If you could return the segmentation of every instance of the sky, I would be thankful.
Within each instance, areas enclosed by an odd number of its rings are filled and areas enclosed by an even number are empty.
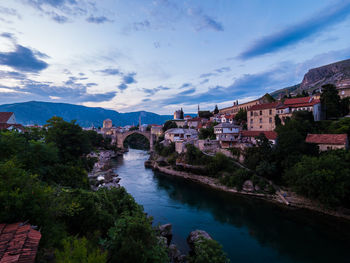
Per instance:
[[[70,103],[112,109],[122,112],[145,110],[161,114],[170,114],[182,107],[186,113],[196,112],[198,105],[204,110],[213,110],[216,104],[220,108],[232,105],[233,101],[245,102],[276,90],[300,83],[304,75],[309,69],[350,58],[350,0],[296,0],[292,1],[270,0],[186,0],[0,0],[0,104],[4,104],[34,100],[41,101]]]

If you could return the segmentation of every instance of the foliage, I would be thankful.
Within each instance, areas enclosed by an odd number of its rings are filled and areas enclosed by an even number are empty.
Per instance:
[[[340,100],[341,113],[341,116],[344,116],[349,114],[350,110],[350,97],[346,97]]]
[[[213,112],[214,114],[218,114],[219,112],[218,106],[216,105],[215,104],[215,108]]]
[[[269,103],[271,103],[275,101],[275,99],[268,93],[267,93],[263,96],[263,100],[264,99]]]
[[[242,109],[241,108],[235,116],[235,121],[240,122],[238,123],[247,122],[247,110]]]
[[[208,119],[213,116],[213,115],[214,114],[209,111],[199,111],[198,114],[199,117]]]
[[[214,132],[214,127],[210,127],[206,128],[201,128],[199,131],[199,139],[204,140],[202,139],[206,139],[215,140],[216,138],[216,136]]]
[[[129,131],[132,131],[139,130],[139,126],[137,125],[138,126],[134,126],[129,129]]]
[[[63,240],[62,244],[64,249],[55,251],[56,263],[103,263],[107,262],[107,252],[102,253],[100,249],[89,243],[85,237],[79,239],[75,237],[71,237]]]
[[[338,94],[338,92],[335,85],[331,84],[327,84],[322,86],[322,91],[321,96],[320,98],[322,107],[325,114],[326,119],[336,118],[340,116],[341,114],[340,110],[341,112],[340,98]]]
[[[279,115],[276,114],[274,118],[276,127],[280,126],[282,124],[281,117],[280,119]]]
[[[168,262],[166,248],[162,245],[160,240],[156,236],[155,232],[152,228],[151,223],[151,219],[147,218],[145,214],[141,213],[131,217],[128,213],[125,213],[118,217],[114,226],[109,231],[107,240],[105,240],[104,245],[110,252],[110,262],[130,263],[139,262],[149,263]]]
[[[294,111],[292,115],[292,118],[298,121],[309,121],[309,123],[313,124],[314,120],[313,113],[309,111],[305,111],[307,110],[303,111]]]
[[[163,129],[163,133],[164,132],[168,130],[173,128],[177,128],[178,127],[176,123],[177,122],[171,121],[173,120],[169,120],[165,122],[162,129]]]
[[[154,148],[156,152],[156,153],[162,156],[166,157],[174,153],[175,151],[175,144],[176,143],[172,142],[167,146],[164,146],[163,144],[158,141],[158,143],[157,141]]]
[[[181,107],[180,114],[180,119],[182,119],[183,121],[184,117],[184,113],[182,108]]]
[[[198,148],[191,144],[187,144],[186,147],[185,160],[187,164],[196,165],[204,165],[208,163],[208,159],[210,159],[211,158],[207,156],[202,153]]]
[[[313,199],[316,199],[325,204],[331,206],[335,206],[341,204],[348,206],[350,205],[350,153],[342,150],[323,153],[319,158],[310,156],[303,156],[300,162],[296,163],[291,169],[286,171],[284,178],[293,188],[297,192]]]
[[[189,263],[209,263],[207,262],[214,263],[229,263],[230,261],[227,257],[223,250],[221,245],[216,241],[211,239],[204,239],[202,236],[195,244],[194,249],[194,251],[193,255],[189,257]]]

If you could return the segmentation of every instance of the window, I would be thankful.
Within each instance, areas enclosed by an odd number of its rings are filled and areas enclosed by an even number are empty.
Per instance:
[[[344,89],[341,93],[341,95],[344,95],[345,93]]]
[[[270,116],[269,121],[269,123],[272,123],[272,118]]]
[[[260,109],[260,115],[262,115],[262,111]]]
[[[250,114],[250,116],[253,116],[253,111],[251,111]]]
[[[259,121],[259,123],[262,123],[262,118],[260,118]]]
[[[260,129],[262,129],[262,126],[260,124]]]
[[[250,119],[250,123],[253,123],[253,119]]]
[[[269,112],[270,115],[272,115],[272,109],[270,109]]]

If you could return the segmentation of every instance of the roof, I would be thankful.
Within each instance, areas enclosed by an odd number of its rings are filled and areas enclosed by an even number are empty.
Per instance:
[[[347,142],[347,134],[308,134],[305,141],[308,143],[324,144],[328,144],[345,145]]]
[[[13,127],[20,130],[24,130],[25,128],[20,124],[12,124],[4,123],[0,123],[0,130],[6,129],[10,129],[8,128]]]
[[[194,129],[189,129],[177,128],[173,128],[168,130],[164,133],[169,134],[169,133],[174,134],[189,134],[187,133],[193,134],[197,134],[198,132]]]
[[[278,102],[275,102],[271,103],[259,104],[251,106],[248,110],[250,111],[253,110],[258,110],[269,109],[276,108],[276,107],[278,104]]]
[[[7,122],[9,119],[14,113],[12,112],[0,112],[0,123],[7,123]]]
[[[256,137],[263,133],[266,137],[267,138],[271,140],[275,140],[277,137],[277,133],[273,131],[254,131],[242,130],[241,132],[242,136],[247,137]]]
[[[244,105],[256,102],[259,102],[260,98],[255,100],[254,100],[239,104],[230,106],[228,107],[222,108],[218,111],[234,108],[244,106]]]
[[[302,98],[298,98],[286,99],[283,103],[284,105],[288,107],[303,107],[312,106],[316,104],[320,103],[320,101],[319,99],[315,99],[312,97],[300,97]]]
[[[41,232],[34,230],[32,226],[27,224],[21,223],[15,223],[11,224],[0,224],[0,263],[31,263],[35,262],[35,258],[41,236]]]
[[[221,123],[213,127],[216,128],[237,128],[241,127],[235,124],[227,123]]]

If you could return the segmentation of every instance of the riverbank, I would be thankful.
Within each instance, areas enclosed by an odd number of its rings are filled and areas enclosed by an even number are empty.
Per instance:
[[[219,180],[215,178],[204,176],[182,171],[178,171],[174,170],[171,166],[160,166],[156,161],[152,160],[145,161],[145,166],[159,172],[170,175],[179,177],[198,183],[203,184],[214,189],[226,192],[260,199],[290,208],[299,209],[306,209],[311,210],[315,212],[327,215],[336,217],[340,219],[350,220],[350,213],[347,209],[341,208],[336,209],[338,210],[333,210],[325,208],[321,203],[308,199],[304,197],[300,196],[288,189],[280,189],[274,194],[266,194],[253,192],[243,191],[245,190],[239,191],[234,188],[228,187],[224,185],[220,184]]]

